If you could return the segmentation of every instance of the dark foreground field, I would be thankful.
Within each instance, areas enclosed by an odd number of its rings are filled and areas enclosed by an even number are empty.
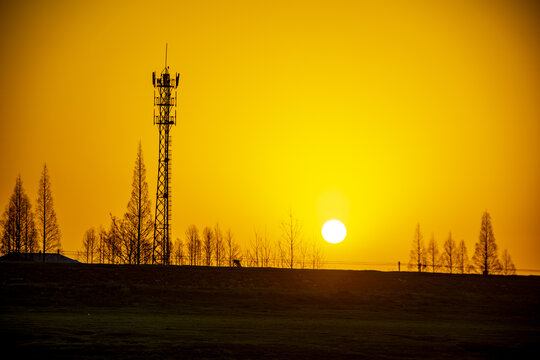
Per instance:
[[[454,275],[359,271],[207,268],[183,267],[0,263],[0,336],[3,354],[10,353],[12,347],[19,358],[119,358],[165,359],[208,358],[277,359],[390,358],[540,358],[540,277],[483,277],[475,275]]]

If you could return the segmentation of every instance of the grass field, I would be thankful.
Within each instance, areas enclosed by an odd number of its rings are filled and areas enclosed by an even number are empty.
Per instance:
[[[363,271],[185,267],[65,264],[0,263],[0,333],[5,353],[11,347],[21,356],[28,358],[94,359],[111,358],[171,359],[176,358],[241,359],[428,358],[540,358],[540,277],[526,276],[503,277]]]

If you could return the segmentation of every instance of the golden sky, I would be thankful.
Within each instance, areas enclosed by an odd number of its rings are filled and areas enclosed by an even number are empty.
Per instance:
[[[158,127],[152,125],[153,103],[152,71],[162,71],[166,42],[171,72],[181,72],[177,126],[173,128],[173,237],[182,237],[188,224],[229,226],[240,243],[247,244],[255,229],[277,239],[280,235],[279,225],[291,209],[302,224],[304,237],[321,241],[328,261],[357,262],[406,262],[417,221],[427,241],[433,232],[441,247],[450,230],[457,241],[464,239],[472,256],[484,209],[490,211],[499,248],[508,250],[519,269],[540,269],[540,55],[538,6],[528,1],[271,1],[2,1],[0,7],[0,123],[0,205],[2,212],[19,174],[33,200],[44,161],[48,165],[64,250],[80,250],[84,231],[90,227],[109,224],[109,213],[122,216],[127,206],[138,142],[142,142],[152,200],[156,192]],[[348,228],[348,237],[339,245],[325,244],[319,234],[323,222],[331,218],[341,219]]]

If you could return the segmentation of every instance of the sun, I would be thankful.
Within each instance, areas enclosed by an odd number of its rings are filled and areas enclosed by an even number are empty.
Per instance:
[[[324,239],[329,243],[335,244],[341,242],[346,236],[347,231],[345,226],[340,220],[333,219],[326,222],[323,226],[321,232]]]

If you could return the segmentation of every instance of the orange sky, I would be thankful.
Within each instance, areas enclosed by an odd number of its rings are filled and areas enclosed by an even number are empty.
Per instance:
[[[433,232],[441,247],[450,230],[456,240],[465,239],[472,257],[483,210],[490,211],[499,248],[507,248],[519,269],[540,269],[540,160],[540,67],[538,7],[529,1],[176,1],[172,2],[106,1],[3,1],[0,6],[0,76],[0,210],[4,209],[20,172],[28,194],[34,199],[43,162],[48,163],[64,250],[80,250],[84,230],[92,226],[109,225],[109,212],[119,216],[126,211],[138,143],[141,139],[153,199],[157,166],[157,127],[152,125],[153,101],[152,72],[163,69],[165,42],[169,44],[170,71],[181,73],[177,127],[173,128],[173,237],[183,236],[189,223],[201,227],[219,222],[222,228],[231,228],[240,243],[247,244],[255,228],[276,239],[280,234],[279,225],[291,208],[302,224],[304,237],[320,240],[320,226],[329,218],[340,218],[348,228],[348,237],[339,245],[322,244],[328,261],[357,262],[406,262],[417,221],[427,240]]]

